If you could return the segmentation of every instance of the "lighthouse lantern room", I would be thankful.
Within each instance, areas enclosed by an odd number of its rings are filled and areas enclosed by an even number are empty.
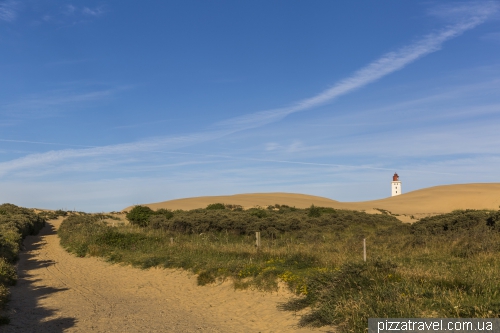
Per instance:
[[[402,193],[401,188],[401,182],[397,173],[395,173],[393,177],[392,186],[392,196],[396,196],[401,194]]]

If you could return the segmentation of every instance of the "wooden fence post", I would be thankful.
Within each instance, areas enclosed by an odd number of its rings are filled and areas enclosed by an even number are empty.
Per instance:
[[[363,242],[363,259],[365,263],[366,261],[366,240],[364,237]]]
[[[260,232],[256,232],[256,245],[257,249],[260,249],[261,245],[261,234]]]

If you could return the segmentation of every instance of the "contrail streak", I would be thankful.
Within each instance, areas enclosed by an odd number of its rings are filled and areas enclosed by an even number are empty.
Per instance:
[[[11,161],[0,163],[0,177],[15,170],[53,163],[69,159],[114,155],[122,155],[160,149],[173,149],[213,140],[247,129],[262,126],[282,119],[291,114],[311,109],[331,101],[338,97],[358,89],[387,75],[401,69],[422,57],[439,50],[444,42],[456,37],[486,21],[492,15],[498,11],[498,4],[493,2],[482,4],[474,4],[467,6],[461,6],[459,10],[467,15],[467,17],[436,32],[431,33],[416,41],[396,51],[388,53],[335,84],[334,86],[312,97],[297,102],[288,107],[258,112],[239,117],[233,118],[217,124],[218,129],[176,137],[165,137],[120,144],[96,147],[85,147],[81,149],[68,149],[28,155]]]
[[[73,144],[56,143],[50,142],[33,141],[23,140],[22,140],[1,139],[0,138],[0,142],[5,142],[22,143],[37,144],[44,145],[48,145],[67,146],[73,147],[92,148],[98,148],[98,146],[79,145]]]
[[[393,52],[389,52],[365,67],[357,71],[352,75],[340,81],[330,88],[312,97],[300,101],[288,107],[263,111],[227,120],[218,124],[220,126],[234,126],[243,129],[258,127],[277,121],[291,114],[320,106],[352,91],[358,89],[387,75],[403,68],[420,58],[431,53],[438,51],[441,47],[443,43],[462,34],[466,31],[471,29],[483,23],[499,9],[497,3],[488,3],[484,6],[471,6],[468,19],[464,20],[459,23],[449,26],[439,31],[427,35],[413,43]]]

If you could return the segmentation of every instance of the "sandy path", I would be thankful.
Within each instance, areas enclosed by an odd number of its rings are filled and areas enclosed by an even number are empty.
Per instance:
[[[216,286],[198,287],[195,276],[181,271],[158,269],[143,270],[117,265],[111,265],[96,258],[77,258],[61,248],[55,230],[61,221],[55,221],[47,225],[38,236],[29,236],[24,242],[26,249],[22,254],[18,266],[19,281],[11,290],[12,296],[10,307],[11,324],[0,328],[2,332],[274,332],[331,332],[332,328],[312,329],[299,329],[295,327],[299,318],[292,313],[277,310],[277,305],[290,297],[286,292],[274,293],[264,293],[253,291],[234,291],[229,283]]]

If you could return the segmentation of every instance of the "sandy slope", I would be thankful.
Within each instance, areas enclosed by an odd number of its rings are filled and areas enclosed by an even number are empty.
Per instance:
[[[18,268],[19,280],[17,285],[11,289],[12,297],[10,304],[11,325],[0,327],[0,332],[191,332],[330,332],[329,328],[313,329],[295,329],[298,318],[291,313],[277,310],[277,305],[287,300],[288,294],[283,291],[274,294],[251,291],[236,291],[227,283],[218,286],[198,287],[194,276],[180,271],[159,269],[141,270],[135,268],[109,264],[95,258],[77,258],[61,248],[55,230],[60,224],[60,220],[46,226],[38,236],[29,236],[25,241],[26,251],[22,252]]]
[[[388,210],[394,214],[406,215],[407,219],[402,216],[402,220],[410,220],[409,216],[413,215],[417,218],[423,216],[449,212],[458,209],[493,209],[498,210],[500,206],[500,183],[483,183],[479,184],[461,184],[431,187],[384,199],[361,202],[341,202],[322,197],[299,194],[283,193],[266,193],[242,194],[227,196],[218,196],[200,197],[172,200],[158,203],[146,204],[153,209],[163,208],[174,209],[188,209],[203,208],[212,203],[236,204],[248,208],[258,206],[265,207],[276,204],[284,204],[301,208],[305,208],[313,204],[317,206],[332,207],[340,209],[363,210],[370,213],[378,212],[376,208]],[[132,209],[128,206],[125,210]]]
[[[179,199],[156,203],[146,205],[155,210],[161,208],[190,210],[188,209],[204,208],[209,204],[216,203],[220,203],[240,205],[246,208],[251,208],[256,206],[267,207],[268,205],[283,204],[300,208],[304,208],[308,207],[312,204],[319,206],[324,206],[329,207],[339,202],[327,198],[309,195],[286,193],[256,193],[252,194],[241,194],[225,196],[212,196],[198,197]],[[133,207],[128,207],[124,210],[128,210]]]

